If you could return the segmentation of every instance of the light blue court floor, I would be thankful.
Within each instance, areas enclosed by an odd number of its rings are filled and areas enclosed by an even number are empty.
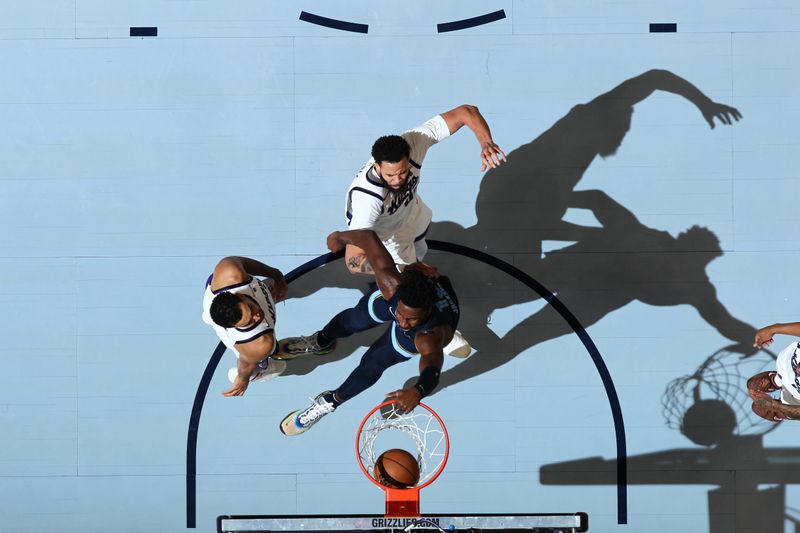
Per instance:
[[[0,531],[139,532],[215,531],[215,517],[225,514],[381,514],[384,495],[359,471],[354,452],[355,430],[368,411],[418,372],[415,362],[394,366],[368,391],[348,402],[304,435],[288,438],[277,430],[282,417],[345,379],[378,331],[345,340],[331,356],[293,360],[283,377],[250,386],[244,398],[223,398],[234,355],[223,353],[202,403],[194,402],[219,339],[200,319],[204,282],[220,257],[251,256],[288,272],[325,253],[325,235],[345,228],[345,191],[379,135],[402,132],[464,102],[479,106],[509,163],[481,173],[478,142],[467,128],[429,150],[419,191],[435,215],[428,239],[465,246],[472,256],[433,250],[426,259],[451,277],[464,309],[460,328],[477,351],[466,361],[447,357],[440,388],[424,401],[443,417],[451,436],[451,456],[442,477],[421,493],[423,513],[589,513],[591,532],[794,533],[800,526],[800,422],[767,423],[753,415],[744,385],[749,376],[774,367],[774,356],[793,339],[779,336],[770,351],[748,349],[757,327],[798,320],[800,88],[800,12],[793,1],[629,2],[464,1],[418,2],[256,2],[51,0],[7,3],[0,10],[0,299]],[[278,310],[278,337],[311,333],[358,299],[368,280],[350,276],[338,260],[299,278]],[[494,13],[487,24],[439,33],[438,25]],[[727,125],[706,115],[717,104],[737,109],[742,118]],[[301,12],[355,24],[339,29],[301,20]],[[130,37],[131,27],[157,27],[157,36]],[[676,24],[674,32],[650,32],[654,24]],[[619,483],[620,459],[627,460],[627,483]],[[191,447],[190,417],[195,412],[196,445]],[[528,277],[549,292],[539,294],[525,282]]]

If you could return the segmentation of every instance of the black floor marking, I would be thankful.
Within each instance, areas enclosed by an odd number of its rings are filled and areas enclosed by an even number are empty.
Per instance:
[[[367,34],[368,32],[368,25],[338,20],[325,17],[302,11],[299,18],[301,20],[310,23],[339,30]]]
[[[677,23],[651,23],[649,26],[649,30],[651,33],[672,32],[677,32]]]
[[[157,27],[130,27],[130,37],[156,37],[158,29]]]
[[[429,249],[443,251],[465,256],[492,266],[513,277],[534,291],[567,321],[581,341],[592,359],[603,383],[612,413],[615,432],[617,455],[617,520],[619,524],[627,524],[627,456],[624,423],[620,404],[610,373],[593,341],[578,320],[555,295],[530,276],[517,268],[486,253],[456,244],[443,241],[428,240]],[[196,528],[196,455],[198,430],[202,406],[214,372],[225,349],[224,344],[220,342],[213,353],[198,386],[190,418],[187,441],[186,496],[187,528]],[[285,277],[288,284],[318,267],[343,257],[343,251],[336,254],[325,254],[314,259],[289,272]]]
[[[507,18],[503,9],[476,17],[450,22],[437,24],[438,33],[442,33],[461,30],[486,24]]]
[[[187,516],[187,528],[196,528],[196,464],[197,438],[200,418],[205,397],[214,373],[222,356],[226,350],[226,346],[221,341],[214,351],[203,374],[195,397],[190,419],[187,440],[186,488],[187,494],[186,512]]]

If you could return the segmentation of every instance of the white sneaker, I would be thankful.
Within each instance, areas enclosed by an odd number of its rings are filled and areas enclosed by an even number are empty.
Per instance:
[[[456,330],[451,341],[445,346],[443,352],[449,355],[460,358],[466,358],[471,354],[472,350],[470,345],[466,339],[462,336],[460,332]]]
[[[278,376],[284,372],[287,366],[285,362],[266,358],[258,363],[258,369],[250,376],[250,382],[263,381],[268,381]],[[238,367],[231,367],[228,372],[228,378],[231,383],[233,383],[238,375]],[[262,368],[265,364],[266,368]]]
[[[332,398],[333,393],[330,391],[325,391],[315,397],[312,401],[313,403],[307,408],[302,410],[294,411],[286,416],[281,422],[279,427],[282,433],[288,436],[294,436],[303,433],[309,429],[324,416],[334,411],[336,408],[333,403]]]

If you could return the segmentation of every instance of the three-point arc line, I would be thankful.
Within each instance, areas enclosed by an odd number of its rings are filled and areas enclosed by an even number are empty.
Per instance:
[[[487,24],[506,18],[505,12],[502,9],[497,11],[479,16],[461,20],[437,24],[437,29],[438,33],[443,33],[461,30]]]
[[[339,20],[321,16],[302,11],[299,18],[302,21],[338,30],[367,34],[368,32],[368,25]]]
[[[356,23],[322,16],[307,12],[301,11],[299,19],[305,22],[342,31],[357,33],[367,34],[369,29],[367,24]],[[497,11],[478,16],[460,20],[437,24],[437,29],[438,33],[443,33],[461,30],[491,23],[506,18],[505,12],[502,9]]]
[[[627,456],[624,423],[620,404],[610,373],[593,341],[578,320],[555,295],[530,276],[517,268],[489,254],[460,245],[443,241],[428,240],[429,247],[434,250],[449,252],[476,260],[492,266],[516,279],[534,291],[565,319],[579,338],[592,359],[603,383],[609,403],[614,424],[617,456],[617,520],[619,524],[627,524]],[[196,528],[196,465],[197,437],[202,406],[213,375],[225,350],[225,345],[220,342],[215,349],[208,363],[198,386],[190,418],[187,439],[186,492],[186,506],[187,528]],[[328,253],[307,262],[287,274],[285,278],[290,283],[318,267],[343,257],[343,252],[335,254]]]

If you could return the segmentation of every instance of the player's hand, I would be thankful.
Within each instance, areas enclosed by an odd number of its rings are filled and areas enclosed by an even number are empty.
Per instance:
[[[249,379],[243,379],[237,375],[232,387],[226,391],[222,392],[222,395],[227,397],[238,396],[243,396],[249,384]]]
[[[715,118],[724,124],[729,125],[734,121],[739,121],[742,117],[741,113],[736,109],[730,106],[714,102],[710,102],[709,104],[704,106],[701,110],[704,118],[708,123],[712,130],[715,128],[714,118]]]
[[[506,161],[506,156],[503,151],[499,148],[497,144],[490,140],[482,144],[481,157],[482,161],[481,170],[482,172],[490,168],[496,168]]]
[[[439,275],[438,268],[436,267],[420,261],[413,263],[406,266],[406,270],[411,270],[416,271],[420,273],[429,278],[437,278]]]
[[[329,250],[334,253],[338,252],[345,248],[345,244],[339,237],[339,231],[335,231],[328,235],[326,243]]]
[[[273,284],[269,288],[271,294],[276,304],[284,300],[285,300],[288,290],[288,285],[282,274],[278,278],[273,280]]]
[[[776,372],[762,372],[750,378],[747,382],[748,395],[755,401],[763,399],[770,398],[768,393],[773,392],[779,389],[775,384],[773,380],[773,376],[776,375]]]
[[[391,392],[386,395],[386,399],[394,401],[402,411],[406,413],[410,412],[419,405],[422,397],[421,393],[415,387],[405,389],[401,389]]]
[[[774,334],[770,326],[767,326],[757,331],[755,335],[754,342],[753,346],[757,348],[766,348],[770,346],[773,342],[773,338]]]

